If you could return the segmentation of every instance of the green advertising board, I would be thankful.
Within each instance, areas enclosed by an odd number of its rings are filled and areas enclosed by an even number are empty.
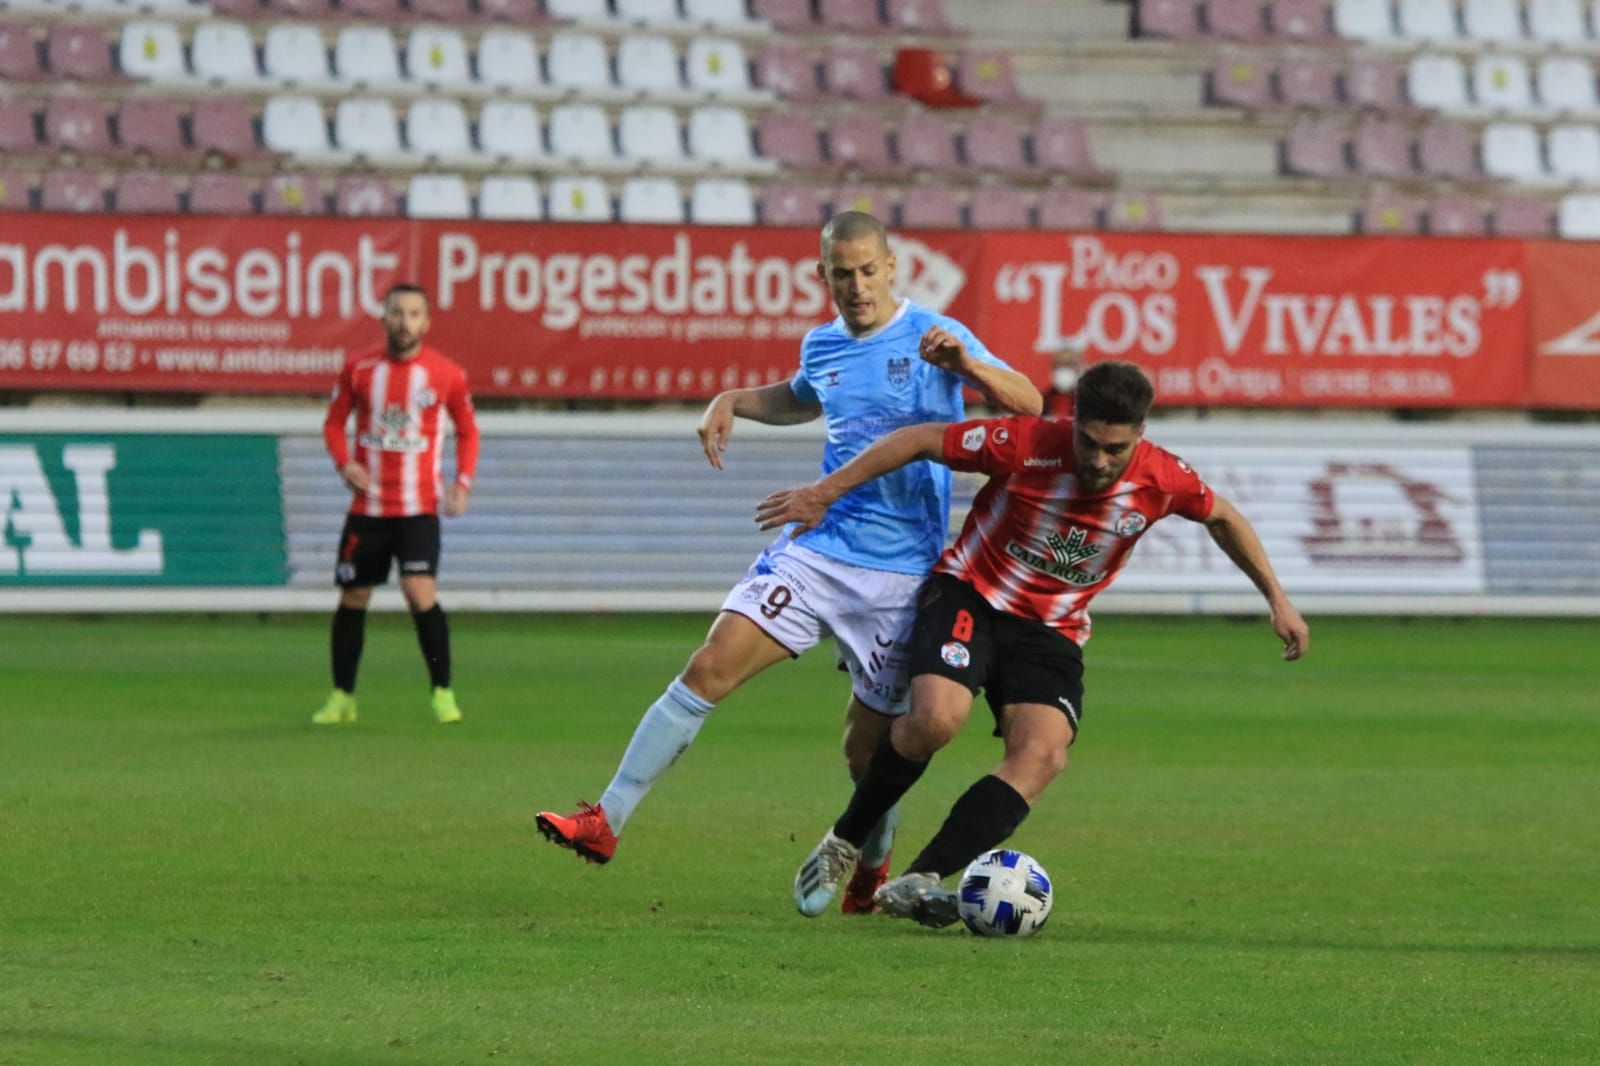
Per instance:
[[[170,585],[187,586],[283,585],[287,575],[276,437],[269,435],[40,433],[0,435],[0,506],[3,510],[3,537],[0,541],[0,586]]]

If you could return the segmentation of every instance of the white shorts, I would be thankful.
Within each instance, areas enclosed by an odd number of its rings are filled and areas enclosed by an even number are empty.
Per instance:
[[[838,647],[840,665],[851,674],[853,695],[872,710],[891,715],[903,715],[908,708],[907,648],[915,612],[916,595],[925,577],[853,566],[802,547],[785,537],[769,546],[725,599],[721,609],[744,615],[796,657],[832,634]]]

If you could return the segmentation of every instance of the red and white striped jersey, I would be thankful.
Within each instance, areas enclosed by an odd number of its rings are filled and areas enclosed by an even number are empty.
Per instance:
[[[1078,493],[1071,420],[1021,417],[953,423],[943,436],[942,461],[953,469],[989,473],[955,542],[944,552],[934,569],[967,580],[995,609],[1042,622],[1081,645],[1090,637],[1089,601],[1115,579],[1140,536],[1157,520],[1174,513],[1198,522],[1209,517],[1215,500],[1210,489],[1186,463],[1160,447],[1140,438],[1122,478],[1101,493]]]
[[[325,443],[337,469],[342,469],[351,459],[346,427],[352,410],[355,414],[355,461],[365,466],[372,475],[368,492],[354,494],[349,513],[382,517],[398,517],[438,513],[441,495],[441,471],[444,412],[448,412],[456,432],[456,480],[470,488],[478,457],[479,436],[464,369],[436,350],[423,346],[416,355],[403,361],[390,357],[384,349],[354,356],[346,363],[333,392],[324,427]]]

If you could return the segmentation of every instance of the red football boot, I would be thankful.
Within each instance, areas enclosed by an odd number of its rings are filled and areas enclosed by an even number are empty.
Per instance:
[[[872,868],[859,862],[844,891],[841,901],[841,911],[845,914],[868,914],[876,910],[875,897],[876,890],[888,880],[890,857],[886,855],[881,865]]]
[[[574,851],[589,863],[605,864],[613,857],[618,841],[608,822],[603,808],[580,801],[578,811],[570,815],[561,815],[547,811],[539,812],[536,816],[537,827],[542,835],[551,842]]]

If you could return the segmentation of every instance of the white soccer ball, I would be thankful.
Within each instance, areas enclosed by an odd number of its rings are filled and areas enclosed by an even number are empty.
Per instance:
[[[1053,897],[1051,880],[1042,866],[1029,855],[1015,850],[994,849],[973,860],[963,873],[957,889],[959,914],[970,931],[976,935],[992,937],[1014,936],[1025,937],[1035,934],[1045,923],[1051,911]]]

